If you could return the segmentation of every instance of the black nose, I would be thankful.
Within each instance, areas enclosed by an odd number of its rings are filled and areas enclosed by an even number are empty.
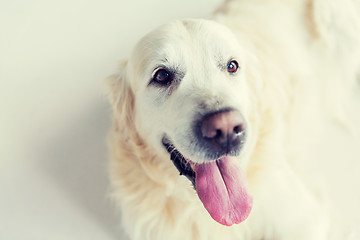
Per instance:
[[[236,149],[240,147],[244,139],[245,129],[245,122],[240,112],[233,110],[227,110],[225,111],[220,111],[206,115],[203,118],[200,125],[200,131],[202,135],[202,139],[204,143],[212,148],[213,150],[227,154]]]

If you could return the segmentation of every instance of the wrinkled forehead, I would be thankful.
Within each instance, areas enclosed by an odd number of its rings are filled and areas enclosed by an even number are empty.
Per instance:
[[[186,67],[180,65],[185,65],[190,58],[192,62],[209,60],[212,58],[227,58],[233,54],[238,50],[238,45],[235,37],[229,29],[224,26],[209,20],[178,20],[162,26],[148,34],[138,42],[130,59],[130,63],[136,72],[145,71],[150,71],[162,64],[171,64],[180,67]]]

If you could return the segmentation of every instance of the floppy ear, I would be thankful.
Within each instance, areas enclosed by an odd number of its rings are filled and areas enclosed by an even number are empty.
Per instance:
[[[106,81],[108,88],[108,96],[109,100],[113,107],[115,124],[123,123],[129,126],[133,123],[134,107],[134,96],[133,92],[130,87],[129,81],[126,77],[127,73],[127,60],[121,62],[120,67],[118,72],[108,77]]]

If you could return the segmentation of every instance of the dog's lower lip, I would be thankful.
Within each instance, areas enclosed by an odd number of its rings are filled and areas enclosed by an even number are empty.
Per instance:
[[[179,171],[180,175],[184,175],[186,177],[192,182],[194,189],[196,189],[196,175],[193,169],[192,169],[190,161],[186,160],[184,157],[174,146],[167,138],[163,138],[162,141],[163,146],[164,146],[169,153],[170,154],[170,158],[177,169]]]

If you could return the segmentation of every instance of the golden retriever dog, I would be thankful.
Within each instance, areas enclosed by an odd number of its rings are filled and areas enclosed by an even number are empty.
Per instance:
[[[360,96],[360,3],[355,0],[228,0],[215,11],[212,20],[188,19],[173,21],[153,30],[139,41],[128,60],[123,61],[118,72],[107,79],[110,100],[113,107],[113,125],[109,139],[111,156],[110,169],[112,192],[121,212],[123,229],[131,240],[291,240],[359,239],[357,234],[359,215],[351,216],[351,212],[356,210],[358,196],[351,194],[359,191],[359,181],[351,177],[358,167],[360,140],[359,128]],[[349,166],[349,172],[344,172],[341,166]]]

